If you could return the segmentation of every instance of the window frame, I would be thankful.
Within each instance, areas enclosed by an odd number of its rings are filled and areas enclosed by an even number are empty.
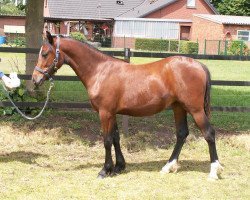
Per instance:
[[[192,0],[192,1],[191,0],[187,0],[187,8],[196,8],[196,0]],[[193,1],[193,3],[194,5],[190,5],[190,3],[192,3],[192,1]],[[191,1],[191,2],[190,1]]]
[[[250,30],[241,30],[237,30],[237,38],[238,40],[242,40],[245,41],[250,42]],[[248,32],[248,39],[249,40],[244,40],[240,38],[239,39],[239,33],[240,31],[243,32]],[[241,35],[240,36],[243,37],[247,37],[247,36]]]

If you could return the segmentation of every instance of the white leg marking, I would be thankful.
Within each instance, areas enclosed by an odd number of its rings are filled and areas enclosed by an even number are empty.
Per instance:
[[[208,179],[209,178],[211,180],[217,180],[219,179],[218,175],[220,175],[222,173],[223,169],[223,168],[217,159],[215,162],[211,163],[211,169],[209,175]]]
[[[176,173],[177,171],[180,167],[178,164],[176,159],[172,160],[174,161],[169,162],[162,168],[161,173],[166,174],[166,173],[170,173],[171,172]]]

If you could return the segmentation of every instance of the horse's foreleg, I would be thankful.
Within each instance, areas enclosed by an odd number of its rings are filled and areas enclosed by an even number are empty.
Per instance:
[[[218,179],[218,175],[222,172],[223,168],[220,164],[218,160],[217,149],[216,151],[215,135],[215,131],[212,126],[211,126],[207,117],[203,111],[199,112],[192,113],[194,119],[197,125],[200,129],[204,135],[204,137],[208,144],[209,148],[210,158],[211,164],[211,168],[209,176],[209,178],[214,179]]]
[[[102,128],[102,132],[104,141],[105,153],[105,161],[103,169],[99,172],[98,178],[104,178],[111,174],[113,171],[114,166],[111,153],[113,141],[112,128],[113,130],[115,120],[115,116],[112,115],[108,112],[104,111],[100,111],[99,114]]]
[[[118,128],[117,123],[118,122],[115,122],[114,127],[112,133],[113,131],[113,142],[115,150],[116,160],[115,168],[114,169],[114,173],[117,174],[121,173],[121,171],[125,169],[125,160],[121,150],[120,143],[120,137]]]
[[[175,119],[176,129],[176,133],[177,141],[175,147],[169,160],[165,166],[163,167],[161,171],[162,173],[177,172],[177,171],[179,167],[177,162],[183,145],[185,143],[186,137],[187,137],[189,133],[187,123],[187,113],[179,103],[175,103],[173,106],[174,115]]]

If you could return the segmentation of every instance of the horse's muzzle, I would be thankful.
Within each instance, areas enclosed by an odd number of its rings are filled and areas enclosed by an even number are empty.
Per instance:
[[[41,86],[43,83],[44,82],[43,77],[42,75],[39,75],[35,77],[32,77],[32,81],[36,87]]]

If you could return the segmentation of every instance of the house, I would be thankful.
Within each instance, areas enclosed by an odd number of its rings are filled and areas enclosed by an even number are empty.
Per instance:
[[[170,39],[187,40],[191,39],[192,18],[193,14],[219,14],[208,0],[91,0],[93,1],[85,0],[59,0],[44,0],[44,12],[45,28],[53,33],[57,34],[58,33],[67,35],[73,31],[81,31],[90,40],[94,41],[99,40],[102,38],[112,38],[112,47],[124,47],[124,37],[126,40],[126,47],[134,48],[135,44],[135,38],[157,38]],[[4,24],[8,26],[13,26],[11,20],[9,20]],[[25,19],[23,16],[22,27],[25,23]],[[15,22],[19,27],[20,22]],[[0,21],[0,28],[3,28]],[[14,2],[22,2],[20,0]],[[17,26],[15,30],[19,30]]]
[[[94,40],[99,37],[113,37],[112,42],[114,47],[123,47],[125,37],[127,41],[127,47],[134,48],[134,43],[135,37],[174,39],[183,39],[188,40],[190,37],[192,22],[192,14],[219,14],[208,0],[116,0],[95,0],[91,1],[81,0],[74,0],[68,1],[64,0],[60,1],[52,0],[45,0],[44,9],[44,15],[47,29],[55,33],[69,34],[70,31],[82,31],[90,40]],[[138,34],[132,34],[137,32],[141,32]],[[155,33],[150,34],[153,30]],[[158,30],[157,34],[155,30]]]
[[[199,42],[199,53],[203,53],[210,54],[217,54],[225,48],[225,43],[222,41],[240,40],[244,40],[250,49],[250,17],[244,16],[233,16],[217,15],[199,14],[195,14],[192,19],[192,29],[191,40]]]
[[[121,15],[115,19],[115,29],[113,37],[113,46],[117,47],[121,45],[125,38],[129,47],[133,49],[134,45],[135,38],[155,38],[189,40],[190,36],[192,24],[192,18],[193,14],[218,14],[216,10],[208,0],[147,0],[135,8]],[[124,26],[123,23],[130,27],[130,30],[123,30],[123,37],[121,37],[121,33],[117,34],[117,30],[121,29],[120,27]],[[157,37],[148,35],[148,30],[162,32]],[[143,34],[131,36],[130,32],[138,32],[138,27],[143,27],[144,30],[141,30]],[[153,22],[158,25],[153,27],[149,24]],[[135,20],[127,19],[129,18],[134,18]],[[171,32],[175,32],[174,36]]]
[[[47,24],[47,29],[55,33],[68,34],[72,31],[82,31],[90,40],[94,40],[94,37],[102,32],[106,37],[111,37],[114,22],[114,18],[140,5],[144,0],[122,0],[118,1],[114,0],[94,0],[90,1],[86,0],[70,0],[72,1],[63,0],[59,1],[55,0],[45,0],[44,7],[44,17]]]

